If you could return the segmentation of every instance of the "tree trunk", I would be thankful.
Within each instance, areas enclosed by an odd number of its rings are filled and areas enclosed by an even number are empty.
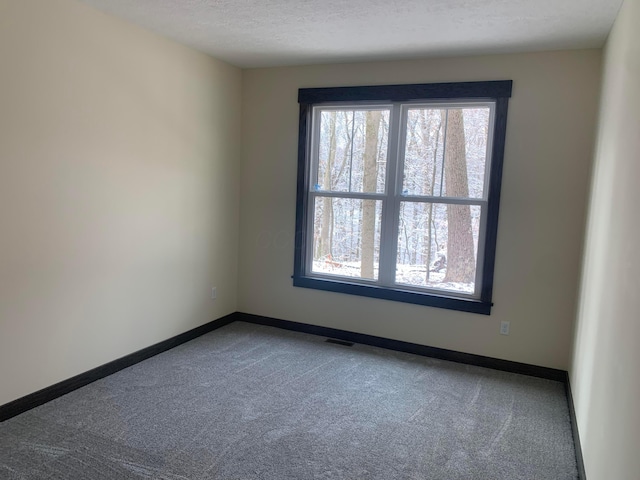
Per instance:
[[[365,146],[364,153],[364,164],[363,191],[369,193],[374,193],[377,189],[377,165],[378,143],[379,131],[382,115],[382,111],[367,111],[366,116]],[[372,200],[363,200],[362,228],[361,277],[365,278],[374,279],[375,229],[376,201]]]
[[[475,273],[475,264],[470,205],[454,205],[448,204],[447,208],[448,228],[447,251],[447,267],[444,282],[456,282],[469,283],[474,281]],[[462,109],[450,109],[448,119],[446,137],[445,166],[444,166],[446,189],[446,196],[468,198],[468,186],[463,113]]]

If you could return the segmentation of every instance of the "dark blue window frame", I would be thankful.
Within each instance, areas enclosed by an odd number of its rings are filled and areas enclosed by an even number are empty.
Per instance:
[[[500,81],[470,82],[321,88],[299,89],[298,101],[300,105],[295,249],[293,282],[295,286],[416,304],[489,315],[491,311],[501,183],[504,157],[508,103],[512,90],[512,80]],[[312,239],[307,238],[308,204],[311,174],[310,139],[313,106],[325,103],[345,102],[382,101],[396,102],[434,99],[456,101],[474,99],[485,99],[495,101],[495,114],[487,205],[487,221],[485,234],[481,291],[479,299],[464,298],[431,292],[418,292],[395,287],[364,285],[341,278],[334,279],[322,278],[307,275],[305,261],[307,248],[312,248]]]

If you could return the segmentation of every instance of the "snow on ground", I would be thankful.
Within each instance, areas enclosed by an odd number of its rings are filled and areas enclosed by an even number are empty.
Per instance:
[[[429,283],[426,282],[426,266],[401,264],[397,266],[396,275],[396,283],[405,285],[438,289],[469,294],[474,294],[474,283],[461,283],[443,282],[446,270],[439,272],[429,272]],[[360,262],[339,262],[328,260],[313,261],[313,272],[316,273],[334,275],[346,277],[357,278],[361,278],[360,267]],[[374,269],[374,275],[377,280],[378,274],[377,265]]]

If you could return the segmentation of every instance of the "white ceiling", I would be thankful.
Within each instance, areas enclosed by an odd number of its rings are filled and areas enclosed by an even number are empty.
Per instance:
[[[386,60],[424,57],[602,47],[623,0],[81,0],[103,11],[125,19],[240,67],[257,67],[374,60]]]

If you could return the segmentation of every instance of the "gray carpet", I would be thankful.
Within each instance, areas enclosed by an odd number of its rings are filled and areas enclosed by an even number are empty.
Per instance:
[[[237,322],[115,374],[0,424],[0,479],[173,479],[278,480],[294,479],[547,480],[577,479],[577,472],[564,387],[561,383],[357,345],[349,347],[325,343],[323,338]]]

